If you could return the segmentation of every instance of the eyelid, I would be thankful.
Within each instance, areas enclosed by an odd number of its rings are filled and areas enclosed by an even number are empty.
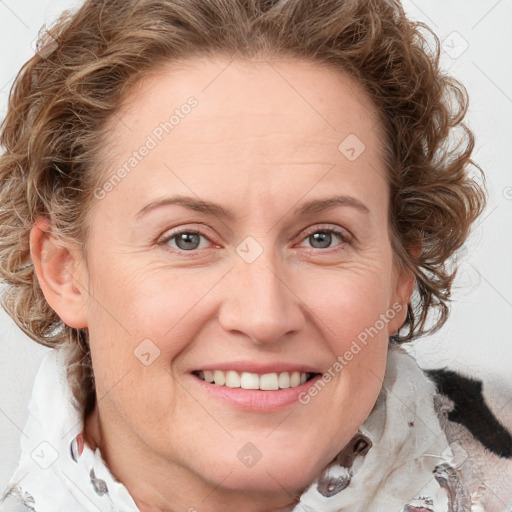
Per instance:
[[[304,233],[303,239],[316,232],[333,232],[339,235],[346,242],[351,242],[354,238],[351,232],[341,226],[328,224],[316,224],[304,229],[301,233]]]
[[[205,227],[197,228],[199,227],[188,227],[182,224],[174,228],[170,228],[157,238],[154,244],[155,248],[163,248],[168,251],[175,254],[188,254],[193,255],[209,249],[215,248],[216,242],[212,239],[213,237],[209,234],[209,230]],[[182,233],[196,234],[201,237],[207,240],[211,247],[196,249],[188,251],[182,250],[173,247],[169,245],[169,242]]]
[[[353,245],[355,242],[355,238],[350,231],[340,226],[326,224],[320,225],[316,224],[301,231],[300,245],[311,235],[318,232],[333,233],[339,237],[341,241],[332,247],[328,247],[323,249],[319,249],[312,247],[306,247],[311,251],[316,253],[325,254],[325,255],[335,253],[346,248],[347,245]]]
[[[351,232],[341,226],[328,224],[314,224],[300,231],[301,237],[300,241],[302,242],[308,238],[311,234],[318,232],[329,232],[337,234],[341,238],[342,243],[337,245],[351,244],[355,239]],[[184,233],[196,234],[208,240],[211,244],[218,245],[211,239],[210,235],[205,233],[206,229],[202,229],[194,227],[188,228],[184,225],[168,230],[156,240],[156,246],[163,246],[178,235]],[[171,248],[171,252],[183,254],[194,254],[210,248],[196,249],[188,251]],[[332,248],[322,249],[310,248],[313,250],[317,250],[321,252],[328,252],[334,250],[336,246]]]

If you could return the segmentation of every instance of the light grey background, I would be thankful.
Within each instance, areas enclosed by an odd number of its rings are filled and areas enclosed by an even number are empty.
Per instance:
[[[486,171],[489,188],[489,205],[477,226],[465,253],[456,283],[451,319],[439,334],[420,340],[410,349],[425,368],[447,365],[469,374],[482,376],[486,382],[497,376],[512,388],[512,344],[509,324],[512,318],[512,181],[510,149],[512,144],[512,38],[510,26],[512,19],[512,0],[405,0],[404,5],[409,15],[430,25],[443,42],[442,64],[444,68],[461,80],[467,87],[471,99],[468,121],[477,136],[476,160]],[[18,444],[27,415],[26,408],[36,371],[47,349],[28,340],[2,311],[0,319],[0,495],[14,469],[19,455]],[[33,53],[33,42],[41,26],[52,21],[63,9],[79,5],[81,1],[61,0],[0,0],[0,119],[4,114],[7,94],[18,69]]]

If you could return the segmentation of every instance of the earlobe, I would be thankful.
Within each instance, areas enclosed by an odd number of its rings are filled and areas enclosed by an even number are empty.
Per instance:
[[[87,327],[86,305],[88,294],[82,283],[84,279],[81,270],[84,266],[81,262],[79,248],[73,245],[65,244],[54,237],[51,232],[51,225],[48,219],[41,218],[36,221],[30,232],[30,252],[39,284],[48,304],[57,314],[66,325],[79,329]]]

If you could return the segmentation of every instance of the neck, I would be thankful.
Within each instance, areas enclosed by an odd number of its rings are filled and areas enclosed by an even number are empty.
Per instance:
[[[292,494],[280,487],[272,491],[265,489],[258,490],[236,489],[228,487],[231,473],[227,474],[221,482],[207,481],[183,465],[169,462],[153,452],[127,429],[117,428],[111,430],[104,427],[97,405],[85,422],[84,435],[85,441],[93,450],[99,447],[103,459],[116,480],[123,483],[141,512],[175,512],[179,511],[196,512],[291,512],[298,501],[300,490]],[[122,423],[121,419],[117,422],[109,422],[119,427]]]

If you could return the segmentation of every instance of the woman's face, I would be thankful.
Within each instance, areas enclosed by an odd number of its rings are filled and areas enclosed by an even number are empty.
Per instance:
[[[97,388],[99,421],[106,457],[115,474],[143,471],[150,482],[175,474],[222,489],[286,496],[306,486],[350,439],[369,414],[379,392],[385,368],[388,338],[403,322],[411,285],[410,277],[395,271],[388,230],[388,192],[377,113],[358,85],[333,70],[291,60],[247,63],[219,58],[188,61],[183,67],[163,69],[144,81],[111,123],[102,160],[105,168],[92,204],[87,265],[79,273]],[[300,373],[331,375],[320,382],[320,376],[300,385]]]

